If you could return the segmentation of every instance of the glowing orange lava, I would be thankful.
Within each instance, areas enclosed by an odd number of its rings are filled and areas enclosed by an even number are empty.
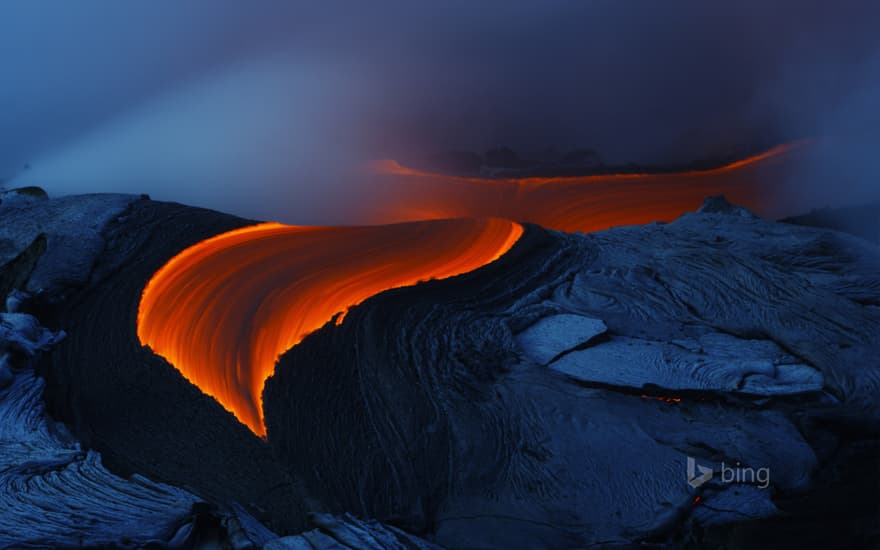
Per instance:
[[[229,232],[201,242],[179,253],[157,272],[145,287],[138,311],[137,330],[139,340],[174,365],[189,380],[218,401],[258,435],[265,435],[260,397],[265,379],[272,374],[278,356],[332,319],[334,315],[384,290],[465,273],[493,261],[510,249],[524,231],[519,224],[499,219],[457,219],[367,227],[300,227],[266,223]]]
[[[706,196],[724,194],[730,202],[746,206],[764,215],[777,216],[784,198],[777,197],[778,184],[784,180],[796,156],[805,149],[809,142],[802,141],[778,146],[763,153],[712,169],[664,173],[632,173],[555,177],[487,178],[442,175],[408,168],[392,160],[375,161],[368,168],[374,177],[372,203],[365,207],[369,223],[462,217],[489,216],[534,223],[545,227],[566,231],[594,231],[616,226],[642,224],[654,221],[671,221],[684,213],[696,210]]]
[[[796,142],[714,169],[655,174],[635,173],[564,177],[478,178],[435,174],[405,167],[394,161],[380,161],[372,164],[373,184],[354,216],[365,224],[399,224],[358,227],[296,227],[267,223],[226,233],[197,244],[175,256],[153,276],[144,290],[138,313],[137,328],[139,339],[178,368],[185,377],[221,403],[260,436],[265,434],[260,397],[265,379],[272,374],[277,357],[336,316],[339,324],[348,308],[384,290],[468,272],[497,259],[517,241],[524,229],[511,219],[566,231],[593,231],[615,226],[671,220],[698,207],[707,195],[725,194],[729,200],[768,215],[776,208],[771,183],[784,179],[789,161],[807,142]]]

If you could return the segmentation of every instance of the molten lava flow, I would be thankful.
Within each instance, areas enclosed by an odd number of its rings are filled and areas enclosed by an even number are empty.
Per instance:
[[[476,269],[505,253],[522,234],[522,226],[506,220],[529,222],[564,231],[591,231],[617,226],[669,220],[696,209],[707,195],[724,194],[732,201],[766,213],[774,207],[768,182],[782,180],[789,158],[804,146],[796,142],[715,169],[656,174],[640,173],[564,177],[473,178],[435,174],[404,167],[393,161],[375,162],[371,168],[377,179],[370,198],[360,205],[360,219],[368,223],[413,222],[405,224],[362,227],[294,227],[268,223],[226,233],[199,243],[179,254],[156,273],[145,288],[138,312],[139,340],[170,361],[184,376],[229,409],[257,434],[265,434],[260,399],[264,381],[273,371],[277,357],[338,314],[337,324],[348,308],[379,292],[433,278],[449,277]]]
[[[144,290],[138,311],[137,330],[140,341],[178,368],[184,376],[231,411],[258,435],[265,435],[261,405],[261,393],[265,379],[272,374],[277,357],[337,315],[378,292],[434,278],[439,279],[471,271],[497,259],[514,245],[524,231],[520,225],[500,219],[458,219],[369,227],[298,227],[267,223],[225,233],[192,246],[173,258],[154,275]]]
[[[749,207],[764,215],[778,215],[783,198],[774,196],[778,188],[773,186],[784,181],[792,160],[805,148],[808,142],[794,142],[718,168],[668,173],[633,173],[554,177],[488,178],[451,176],[410,169],[390,160],[373,162],[368,169],[375,176],[373,202],[364,210],[370,212],[367,223],[384,223],[423,219],[438,219],[454,217],[497,217],[532,223],[564,231],[595,231],[615,226],[641,224],[656,221],[671,221],[684,213],[696,210],[706,196],[724,194],[730,202]]]

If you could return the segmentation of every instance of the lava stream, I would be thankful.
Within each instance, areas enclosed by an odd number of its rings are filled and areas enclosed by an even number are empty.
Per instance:
[[[687,212],[696,211],[706,196],[723,194],[733,203],[746,206],[765,216],[780,216],[787,202],[780,185],[810,142],[805,140],[781,145],[762,153],[713,169],[660,173],[627,173],[580,176],[493,178],[453,176],[410,169],[392,160],[376,161],[368,167],[373,177],[372,202],[363,208],[368,224],[459,217],[496,217],[534,223],[545,227],[569,232],[602,230],[614,226],[643,224],[655,221],[670,221]]]
[[[384,290],[465,273],[493,261],[510,249],[524,231],[520,224],[498,219],[456,219],[367,227],[303,227],[266,223],[229,232],[198,243],[180,253],[155,273],[144,290],[138,311],[137,330],[139,340],[174,365],[185,377],[219,402],[259,435],[265,435],[260,397],[265,379],[272,374],[278,356],[346,309]]]

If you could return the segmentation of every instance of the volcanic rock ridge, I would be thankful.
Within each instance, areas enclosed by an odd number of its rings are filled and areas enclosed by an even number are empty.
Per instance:
[[[880,482],[880,251],[874,243],[834,230],[772,222],[716,198],[672,223],[625,227],[589,234],[567,234],[527,224],[520,240],[502,258],[467,274],[383,292],[352,308],[339,323],[330,322],[284,354],[264,386],[263,405],[268,437],[262,440],[138,340],[135,326],[139,297],[150,276],[178,252],[210,236],[255,223],[216,212],[134,196],[93,195],[53,198],[33,192],[2,197],[0,208],[0,286],[5,304],[0,327],[0,547],[98,546],[195,548],[213,544],[234,548],[548,548],[652,544],[679,547],[856,547],[877,544]]]

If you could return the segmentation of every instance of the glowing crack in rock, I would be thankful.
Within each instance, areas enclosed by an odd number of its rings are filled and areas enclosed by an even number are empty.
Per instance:
[[[521,225],[501,219],[455,219],[366,227],[305,227],[266,223],[231,231],[195,244],[170,260],[151,278],[143,292],[136,321],[139,340],[174,365],[187,379],[219,402],[258,435],[265,435],[261,403],[264,381],[272,374],[278,357],[341,312],[384,290],[467,273],[497,259],[512,247],[523,233]]]

